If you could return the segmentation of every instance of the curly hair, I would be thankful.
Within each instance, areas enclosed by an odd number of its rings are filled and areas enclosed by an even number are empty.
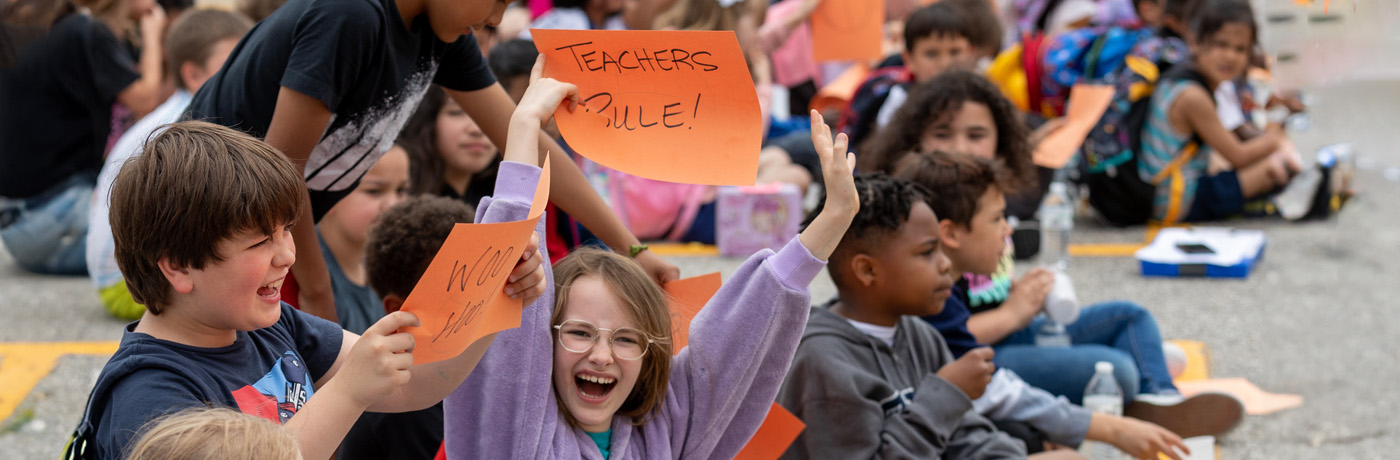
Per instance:
[[[854,181],[860,200],[859,208],[846,232],[829,258],[829,274],[837,287],[845,286],[847,281],[846,262],[858,254],[866,253],[886,242],[907,222],[916,203],[929,201],[929,194],[924,187],[911,181],[896,178],[881,172],[856,174]],[[804,229],[822,212],[825,201],[825,192],[822,200],[808,215],[802,225]]]
[[[415,286],[433,258],[457,223],[472,223],[475,212],[471,206],[455,199],[433,196],[413,196],[382,212],[375,220],[369,231],[365,257],[365,270],[369,286],[381,296],[395,295],[405,299]]]
[[[950,220],[957,224],[969,227],[978,210],[979,199],[992,187],[1004,192],[1008,184],[1007,171],[997,161],[969,154],[950,154],[941,152],[905,156],[898,164],[894,176],[899,179],[908,180],[927,189],[926,201],[940,220]]]
[[[931,127],[951,120],[967,101],[985,105],[991,112],[997,132],[996,156],[1011,173],[1013,189],[1035,184],[1038,180],[1032,158],[1027,129],[1020,115],[995,85],[984,77],[968,71],[954,70],[945,73],[913,89],[908,99],[896,113],[892,122],[871,138],[861,150],[858,166],[864,170],[891,173],[900,159],[910,153],[919,152],[921,138]]]

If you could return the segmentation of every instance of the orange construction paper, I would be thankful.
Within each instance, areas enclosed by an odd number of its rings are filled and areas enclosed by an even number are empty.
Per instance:
[[[1297,395],[1268,393],[1247,380],[1242,378],[1225,378],[1221,379],[1209,379],[1175,383],[1181,394],[1187,397],[1209,392],[1225,393],[1237,397],[1243,404],[1248,415],[1264,415],[1288,409],[1299,407],[1303,404],[1303,396]]]
[[[513,222],[473,224],[457,223],[400,309],[415,314],[422,325],[404,329],[416,338],[413,353],[415,365],[457,357],[473,343],[490,334],[520,326],[523,301],[503,295],[506,282],[541,217],[549,193],[550,167],[546,158],[527,219]]]
[[[867,0],[823,0],[810,19],[812,30],[812,44],[815,61],[863,61],[881,58],[881,46],[884,35],[884,2]]]
[[[613,169],[654,180],[706,185],[754,185],[762,136],[762,121],[755,87],[733,31],[624,31],[531,29],[538,50],[547,57],[542,75],[577,85],[583,105],[571,112],[566,103],[556,110],[555,117],[564,140],[581,155]]]
[[[1071,90],[1064,118],[1066,124],[1047,135],[1036,148],[1033,154],[1034,163],[1041,166],[1054,169],[1062,168],[1080,148],[1089,132],[1099,120],[1111,101],[1114,94],[1114,86],[1108,85],[1075,84]]]
[[[735,460],[774,460],[779,459],[805,428],[805,424],[793,414],[776,403],[773,403],[767,416],[753,437],[736,456]]]
[[[691,320],[708,302],[722,285],[720,272],[716,272],[666,283],[665,289],[671,301],[673,354],[678,354],[688,343],[688,333]],[[745,460],[774,460],[782,455],[806,426],[797,417],[774,402],[767,416],[753,437],[735,458]]]
[[[722,284],[720,272],[669,282],[664,286],[670,300],[670,307],[672,319],[672,334],[673,354],[678,354],[688,343],[688,335],[690,322],[720,288]]]
[[[809,104],[810,109],[823,113],[833,110],[837,111],[844,110],[870,72],[868,64],[858,62],[849,68],[834,80],[821,88],[813,98]]]

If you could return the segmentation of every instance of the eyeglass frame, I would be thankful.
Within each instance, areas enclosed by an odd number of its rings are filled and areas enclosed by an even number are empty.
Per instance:
[[[601,328],[586,320],[566,320],[551,327],[555,330],[556,340],[564,350],[574,353],[583,354],[592,351],[597,345],[601,338],[601,334],[594,335],[591,345],[587,349],[580,351],[574,351],[564,344],[562,334],[560,334],[562,326],[567,323],[572,322],[582,323],[588,325],[597,331],[607,331],[609,336],[608,343],[609,352],[615,358],[627,361],[634,361],[642,359],[646,356],[653,344],[659,343],[660,339],[655,338],[650,334],[645,331],[635,327]],[[629,329],[637,331],[645,341],[643,345],[642,353],[637,357],[631,359],[623,358],[617,355],[616,350],[612,343],[614,331],[621,329]]]

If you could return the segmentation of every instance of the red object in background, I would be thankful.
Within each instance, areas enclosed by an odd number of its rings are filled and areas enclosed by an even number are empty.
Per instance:
[[[281,300],[299,310],[298,301],[299,285],[291,272],[289,271],[280,290]]]
[[[558,210],[553,203],[549,203],[546,208],[546,246],[552,264],[556,263],[569,254],[571,245],[566,241],[566,237],[559,231],[556,223],[567,217],[559,210]]]

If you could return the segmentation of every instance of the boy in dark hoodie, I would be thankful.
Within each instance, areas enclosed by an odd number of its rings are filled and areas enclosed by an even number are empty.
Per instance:
[[[971,399],[980,396],[994,371],[991,349],[976,349],[955,362],[940,334],[918,317],[938,313],[954,286],[950,262],[941,249],[936,216],[926,202],[927,193],[917,185],[881,174],[857,176],[855,183],[861,199],[860,210],[830,258],[829,272],[838,290],[838,298],[827,305],[812,308],[807,327],[777,401],[804,421],[808,426],[782,458],[933,458],[956,459],[1025,458],[1024,444],[1002,433],[973,409]]]

